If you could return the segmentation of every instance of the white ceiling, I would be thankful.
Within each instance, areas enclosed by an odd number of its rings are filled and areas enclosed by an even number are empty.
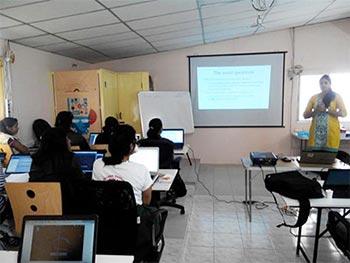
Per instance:
[[[275,0],[271,10],[264,14],[263,27],[254,27],[258,14],[251,5],[251,0],[0,0],[0,38],[8,39],[13,42],[92,63],[177,49],[270,31],[350,17],[350,0]]]

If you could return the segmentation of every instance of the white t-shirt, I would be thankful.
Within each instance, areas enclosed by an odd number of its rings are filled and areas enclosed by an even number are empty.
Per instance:
[[[93,172],[92,179],[98,181],[106,181],[110,180],[125,181],[130,183],[133,189],[135,195],[136,203],[140,205],[144,204],[143,203],[142,198],[142,192],[146,190],[152,186],[153,181],[149,172],[145,166],[129,161],[123,162],[117,165],[105,165],[102,159],[97,159],[94,163],[93,168]]]

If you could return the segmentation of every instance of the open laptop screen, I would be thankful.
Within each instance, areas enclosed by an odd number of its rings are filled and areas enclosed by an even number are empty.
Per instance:
[[[95,145],[96,140],[98,136],[100,133],[90,133],[89,138],[89,145]]]
[[[159,148],[155,147],[139,147],[137,151],[138,152],[136,152],[130,156],[130,161],[144,165],[148,170],[150,172],[154,172],[154,173],[158,172],[159,168]]]
[[[327,180],[325,181],[324,188],[331,188],[329,189],[336,188],[340,188],[344,187],[346,188],[350,188],[350,170],[345,169],[341,169],[337,170],[333,169],[335,170],[329,170],[328,173]]]
[[[17,155],[12,155],[7,167],[6,172],[6,174],[12,174],[25,173],[29,173],[31,168],[32,160],[32,159],[30,155],[19,154]]]
[[[23,234],[23,241],[19,258],[19,262],[94,262],[95,252],[94,254],[95,233],[96,229],[95,220],[91,219],[67,219],[63,220],[57,219],[37,220],[34,218],[30,220],[25,220]]]
[[[163,129],[162,134],[161,132],[161,137],[168,139],[174,143],[177,144],[184,144],[184,130],[182,129]]]
[[[97,159],[97,151],[75,151],[74,154],[78,161],[79,161],[81,169],[84,173],[92,173],[94,161]]]

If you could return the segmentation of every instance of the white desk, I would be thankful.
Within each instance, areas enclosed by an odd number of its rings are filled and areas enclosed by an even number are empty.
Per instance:
[[[305,172],[312,171],[322,171],[326,172],[329,169],[350,169],[350,166],[338,160],[332,165],[300,165],[297,160],[297,157],[289,157],[294,160],[290,162],[284,162],[280,160],[277,162],[276,166],[264,166],[260,167],[256,166],[253,166],[251,159],[248,157],[244,157],[246,158],[241,158],[241,162],[245,172],[245,203],[248,212],[249,220],[251,223],[252,213],[252,184],[251,186],[252,178],[252,172],[259,173],[264,173],[264,175],[271,173],[292,171],[296,170]]]
[[[175,157],[177,155],[181,155],[186,156],[191,166],[192,166],[192,162],[190,158],[189,153],[190,148],[189,145],[184,145],[182,149],[175,149],[174,152]]]
[[[178,171],[179,170],[173,169],[160,169],[159,172],[159,173],[164,174],[166,175],[163,177],[159,177],[152,187],[152,190],[155,191],[169,191],[173,182]]]
[[[96,263],[132,263],[135,257],[131,256],[127,256],[111,255],[96,255]],[[7,263],[17,263],[17,251],[0,251],[0,262]]]
[[[336,198],[318,198],[316,199],[310,199],[310,204],[311,208],[317,209],[317,215],[315,235],[315,241],[314,246],[313,257],[312,262],[316,263],[318,254],[318,246],[319,240],[324,234],[328,232],[328,229],[326,229],[320,233],[320,226],[322,213],[322,209],[350,209],[350,199]],[[298,256],[300,251],[302,254],[306,260],[306,261],[310,262],[310,261],[306,253],[299,243],[301,243],[301,239],[302,227],[300,227],[298,233],[297,248],[296,253]],[[292,207],[299,207],[299,203],[297,200],[288,198],[283,196],[281,196],[285,202],[287,206]],[[345,217],[350,211],[344,214]]]

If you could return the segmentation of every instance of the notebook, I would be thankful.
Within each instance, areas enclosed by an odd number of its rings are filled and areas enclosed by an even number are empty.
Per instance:
[[[318,151],[303,151],[301,155],[300,162],[302,164],[318,164],[329,165],[333,164],[336,158],[337,153],[336,152]]]
[[[90,216],[27,216],[23,218],[22,243],[18,255],[18,263],[43,262],[57,262],[63,263],[67,262],[86,263],[91,263],[95,262],[96,248],[97,224],[97,216],[92,215]]]
[[[173,142],[175,146],[175,149],[180,150],[178,149],[182,149],[184,146],[184,129],[163,129],[162,134],[161,132],[161,137],[165,138]]]
[[[79,161],[82,172],[86,174],[92,174],[93,169],[93,165],[95,161],[98,157],[99,156],[97,151],[74,151],[74,154],[78,161]]]

